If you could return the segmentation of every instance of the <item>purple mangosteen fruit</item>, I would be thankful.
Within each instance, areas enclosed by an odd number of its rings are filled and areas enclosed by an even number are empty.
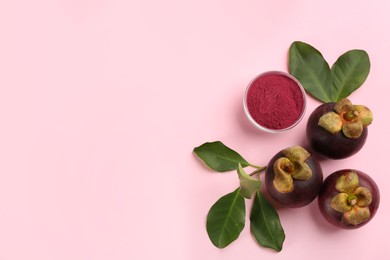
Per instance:
[[[334,172],[325,179],[318,198],[318,204],[321,213],[328,222],[333,225],[345,229],[356,229],[368,223],[374,216],[378,208],[380,200],[380,196],[378,187],[372,178],[364,172],[351,169],[345,169]]]
[[[373,119],[373,114],[368,108],[362,105],[353,105],[350,100],[345,98],[337,102],[327,103],[321,105],[314,110],[310,116],[307,124],[306,133],[309,145],[316,153],[332,159],[343,159],[351,156],[359,151],[365,143],[368,135],[367,126],[370,125]]]
[[[292,146],[294,147],[287,148],[277,153],[270,161],[267,167],[265,178],[266,189],[273,200],[284,206],[293,208],[302,207],[309,204],[311,202],[318,196],[323,180],[323,175],[321,167],[315,157],[302,147],[298,146]]]

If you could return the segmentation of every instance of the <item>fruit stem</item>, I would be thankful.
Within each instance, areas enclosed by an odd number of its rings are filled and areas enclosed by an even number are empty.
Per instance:
[[[254,165],[249,163],[248,166],[250,166],[257,169],[261,169],[264,167],[262,166]]]
[[[260,173],[265,170],[266,170],[267,167],[265,166],[263,167],[258,167],[256,170],[249,174],[249,176],[252,176],[256,174]]]
[[[357,203],[357,197],[354,195],[349,195],[347,199],[349,204],[353,206],[354,205]]]
[[[348,112],[344,114],[343,118],[347,121],[350,121],[356,118],[358,115],[359,114],[358,111],[351,110],[349,111]]]

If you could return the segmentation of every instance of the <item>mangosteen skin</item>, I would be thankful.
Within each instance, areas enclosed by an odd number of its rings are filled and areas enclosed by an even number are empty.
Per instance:
[[[285,207],[293,208],[297,208],[305,206],[312,202],[318,195],[322,185],[323,181],[323,173],[320,165],[316,158],[312,155],[306,159],[305,163],[309,166],[312,171],[312,176],[307,180],[294,180],[294,187],[293,191],[286,193],[282,193],[275,189],[273,182],[275,175],[273,168],[273,166],[276,160],[282,157],[285,157],[281,150],[271,159],[267,167],[265,175],[265,180],[266,188],[268,193],[274,201],[280,204]]]
[[[314,110],[309,117],[306,129],[306,134],[309,145],[315,152],[321,155],[331,159],[343,159],[351,156],[357,153],[364,145],[366,141],[368,133],[367,127],[364,127],[361,136],[358,138],[348,138],[340,131],[335,134],[333,134],[327,131],[322,127],[318,125],[320,117],[327,113],[332,111],[336,103],[332,102],[330,103],[326,103],[321,105]]]
[[[339,170],[331,174],[325,179],[319,194],[318,199],[318,205],[321,213],[325,220],[334,226],[344,229],[356,229],[367,224],[375,215],[379,206],[380,200],[380,195],[379,190],[377,185],[371,177],[365,173],[361,171],[352,169],[342,169],[344,170]],[[359,185],[366,188],[370,190],[372,197],[372,201],[368,207],[370,212],[370,217],[368,220],[357,225],[348,224],[343,221],[342,220],[343,213],[338,212],[334,210],[331,206],[331,199],[335,196],[340,192],[335,189],[336,182],[340,176],[347,173],[353,171],[357,173],[359,180]]]

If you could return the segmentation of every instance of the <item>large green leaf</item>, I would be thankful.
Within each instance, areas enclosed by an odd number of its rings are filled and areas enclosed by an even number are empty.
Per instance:
[[[239,154],[235,151],[226,146],[220,141],[216,141],[214,142],[207,142],[198,147],[194,148],[195,154],[202,160],[212,169],[219,172],[224,172],[237,169],[239,163],[244,167],[250,164]]]
[[[266,247],[271,248],[277,251],[281,251],[285,238],[285,234],[282,226],[277,212],[272,206],[262,195],[258,190],[252,207],[250,218],[251,226],[251,231],[254,236],[260,245]]]
[[[260,190],[261,182],[257,177],[257,179],[253,177],[252,177],[246,173],[241,165],[239,163],[237,171],[239,178],[240,181],[241,195],[246,198],[250,199],[256,191]]]
[[[298,79],[306,91],[316,98],[323,102],[332,102],[332,97],[329,91],[332,91],[332,83],[330,67],[319,51],[310,45],[299,41],[294,41],[290,47],[289,52],[289,73]]]
[[[370,69],[370,62],[368,54],[362,50],[350,50],[339,57],[331,69],[333,83],[332,100],[335,102],[347,97],[364,83],[369,73]]]
[[[215,246],[219,248],[223,248],[227,246],[232,242],[237,239],[239,235],[243,229],[245,225],[245,203],[244,199],[240,194],[240,187],[233,192],[226,195],[220,198],[211,208],[207,216],[206,228],[210,239]]]

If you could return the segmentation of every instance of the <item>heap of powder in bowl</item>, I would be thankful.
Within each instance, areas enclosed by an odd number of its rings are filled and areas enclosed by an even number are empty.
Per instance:
[[[289,129],[295,126],[302,119],[305,109],[305,94],[303,89],[299,82],[290,75],[282,72],[272,71],[257,76],[248,86],[244,99],[244,105],[245,111],[248,117],[253,124],[260,129],[270,132],[277,132]]]

